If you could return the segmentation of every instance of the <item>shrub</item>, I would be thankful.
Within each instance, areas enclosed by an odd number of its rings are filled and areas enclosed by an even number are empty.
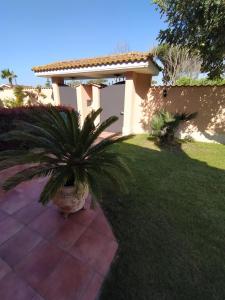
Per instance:
[[[182,77],[177,80],[176,80],[175,84],[179,86],[208,86],[206,85],[215,86],[213,85],[217,86],[224,85],[225,83],[225,79],[217,79],[211,80],[207,78],[195,79],[188,77]]]
[[[197,113],[180,113],[172,114],[166,111],[161,111],[157,112],[153,117],[151,123],[151,136],[155,139],[157,144],[161,145],[165,144],[173,144],[175,140],[175,134],[180,124],[181,123],[192,119],[196,117]]]
[[[49,110],[49,106],[40,105],[36,106],[25,106],[13,108],[0,108],[0,134],[1,134],[5,133],[14,129],[16,129],[18,120],[19,121],[30,121],[30,114],[35,111],[42,113],[44,109],[45,110]],[[20,143],[16,142],[4,142],[0,140],[0,151],[6,149],[12,149],[24,147],[26,148],[30,146],[28,145],[22,141]],[[63,106],[57,106],[57,109],[63,112],[65,112],[72,109],[72,108],[67,107]]]

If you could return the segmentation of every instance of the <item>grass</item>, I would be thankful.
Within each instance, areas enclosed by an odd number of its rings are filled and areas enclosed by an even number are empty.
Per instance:
[[[110,273],[104,284],[100,300],[167,300],[182,299],[201,300],[225,299],[225,170],[225,146],[221,145],[192,142],[182,144],[182,152],[161,151],[144,135],[139,135],[126,143],[116,146],[123,153],[130,157],[129,163],[135,177],[135,182],[129,182],[129,195],[117,197],[113,191],[108,190],[103,205],[119,243],[119,251]]]

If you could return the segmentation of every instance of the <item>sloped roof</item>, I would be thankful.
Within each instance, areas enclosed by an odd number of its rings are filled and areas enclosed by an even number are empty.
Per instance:
[[[32,70],[35,72],[39,72],[52,71],[68,69],[81,68],[91,67],[105,65],[115,64],[141,62],[150,60],[158,67],[154,61],[153,62],[153,57],[151,53],[147,52],[131,52],[127,53],[124,53],[105,56],[101,56],[92,58],[76,59],[77,60],[61,61],[44,65],[38,66],[33,67]]]

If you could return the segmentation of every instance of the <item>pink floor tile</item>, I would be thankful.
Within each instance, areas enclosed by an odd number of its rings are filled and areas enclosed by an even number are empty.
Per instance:
[[[0,223],[0,245],[11,237],[15,234],[20,230],[22,229],[23,225],[11,217],[7,217],[2,221]]]
[[[86,204],[86,209],[79,212],[65,219],[51,203],[44,207],[38,203],[39,196],[46,179],[42,178],[21,184],[13,190],[6,193],[0,190],[0,300],[96,300],[103,281],[117,250],[117,244],[111,229],[99,205],[95,210],[90,210],[90,196]],[[22,167],[15,167],[0,173],[0,182],[3,182],[5,178],[22,169]]]
[[[102,213],[104,212],[100,212],[96,217],[91,224],[91,228],[96,231],[102,234],[111,239],[114,239],[115,241],[115,237],[112,231],[111,227],[104,214]]]
[[[87,226],[91,225],[90,224],[95,218],[99,212],[99,207],[95,208],[97,209],[83,209],[78,212],[75,214],[70,216],[70,219],[77,223],[78,223],[87,227]]]
[[[74,245],[69,251],[74,257],[78,258],[84,262],[92,265],[103,250],[109,241],[109,240],[100,234],[96,232],[90,227],[84,232],[84,233],[77,241]]]
[[[46,300],[44,298],[37,294],[38,295],[36,295],[30,300]]]
[[[85,230],[87,228],[83,225],[81,225],[72,221],[69,218],[62,227],[50,237],[51,242],[56,244],[63,249],[66,249],[64,250],[71,248],[74,243],[78,240]]]
[[[4,211],[9,214],[13,214],[14,213],[20,209],[25,206],[29,203],[29,199],[26,195],[21,193],[21,192],[15,190],[11,190],[3,195],[1,198],[0,208]]]
[[[62,216],[57,210],[49,209],[51,208],[46,208],[42,214],[35,219],[34,220],[34,221],[29,224],[29,227],[35,230],[40,233],[43,237],[47,237],[57,231],[66,221]]]
[[[31,284],[31,286],[35,288],[39,286],[40,283],[46,280],[46,279],[56,267],[63,255],[62,251],[56,247],[45,241],[43,241],[31,251],[29,255],[20,262],[16,267],[16,272],[27,281]]]
[[[0,247],[0,257],[4,259],[10,266],[14,266],[16,264],[24,257],[42,240],[41,236],[28,228],[27,229],[26,227],[22,229],[17,233],[10,239],[2,245]]]
[[[0,258],[0,280],[7,274],[11,271],[11,269],[7,263]]]
[[[4,220],[7,216],[7,214],[1,210],[0,211],[0,222]]]
[[[111,241],[107,243],[107,244],[104,248],[101,254],[97,257],[95,263],[94,261],[93,267],[97,272],[104,276],[108,273],[110,266],[112,261],[115,256],[118,246],[118,245],[115,241]]]
[[[39,202],[35,201],[23,208],[18,211],[13,215],[16,219],[25,224],[29,224],[31,222],[43,212],[46,210],[46,207],[45,207],[41,204]]]
[[[36,293],[25,281],[20,278],[14,273],[11,272],[3,278],[0,282],[0,299],[5,300],[30,300],[34,297]]]
[[[84,294],[78,299],[81,300],[92,300],[97,299],[97,297],[99,293],[103,280],[103,277],[100,275],[96,273],[95,273],[90,282],[87,288],[86,290],[85,288]]]
[[[61,261],[57,267],[47,280],[44,281],[40,288],[41,293],[46,299],[51,300],[68,300],[77,299],[78,295],[80,295],[85,287],[87,286],[90,280],[93,275],[93,271],[87,265],[72,257],[68,255],[63,261]]]

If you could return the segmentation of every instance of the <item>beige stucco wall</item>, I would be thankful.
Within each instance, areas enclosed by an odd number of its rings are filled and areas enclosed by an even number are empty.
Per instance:
[[[74,108],[77,108],[76,92],[75,88],[72,88],[68,86],[60,86],[60,96],[61,100],[60,103],[61,105],[70,106]]]
[[[91,108],[90,104],[92,100],[92,89],[91,85],[84,85],[80,84],[80,85],[76,87],[77,101],[77,110],[80,115],[80,121],[82,126],[83,123],[85,118],[89,112],[90,112]]]
[[[138,75],[135,79],[135,100],[134,104],[133,115],[135,119],[136,120],[132,122],[133,130],[134,133],[142,133],[143,131],[143,127],[141,122],[139,121],[142,120],[142,104],[148,93],[151,85],[151,76],[150,78],[149,74],[138,74]]]
[[[52,93],[52,89],[50,88],[43,88],[41,91],[42,94],[46,96],[46,98],[40,97],[39,97],[38,101],[44,104],[50,104],[55,105]],[[0,90],[0,98],[4,103],[4,100],[15,98],[14,94],[13,89],[7,89],[3,90]],[[24,89],[24,91],[35,91],[35,89]]]
[[[136,115],[136,119],[141,125],[143,131],[148,131],[149,129],[152,115],[158,110],[164,109],[172,113],[179,112],[190,112],[188,113],[196,112],[198,113],[197,117],[193,120],[184,124],[177,135],[183,138],[187,136],[199,141],[216,142],[225,143],[225,86],[196,86],[194,87],[171,87],[167,88],[167,96],[163,98],[163,87],[151,87],[145,99],[143,99],[141,105],[137,107],[139,111]],[[137,115],[141,112],[142,117],[141,118]]]
[[[77,108],[76,94],[76,90],[75,89],[68,86],[60,86],[60,98],[61,100],[59,104],[72,107]],[[41,93],[47,97],[44,98],[40,96],[39,95],[38,101],[43,104],[48,104],[57,105],[57,102],[55,101],[52,88],[41,88]],[[0,90],[0,99],[4,101],[11,98],[15,98],[14,94],[13,89],[7,89],[3,90]],[[35,93],[35,89],[24,89],[24,91],[32,92],[33,90]],[[28,98],[26,99],[25,97],[25,101],[29,99]]]
[[[143,99],[145,99],[149,90],[151,83],[151,76],[148,74],[144,74],[133,72],[129,72],[124,75],[126,75],[125,88],[124,111],[124,118],[123,129],[122,131],[124,135],[135,133],[139,133],[143,132],[142,125],[140,121],[142,117],[142,111],[141,107]]]

